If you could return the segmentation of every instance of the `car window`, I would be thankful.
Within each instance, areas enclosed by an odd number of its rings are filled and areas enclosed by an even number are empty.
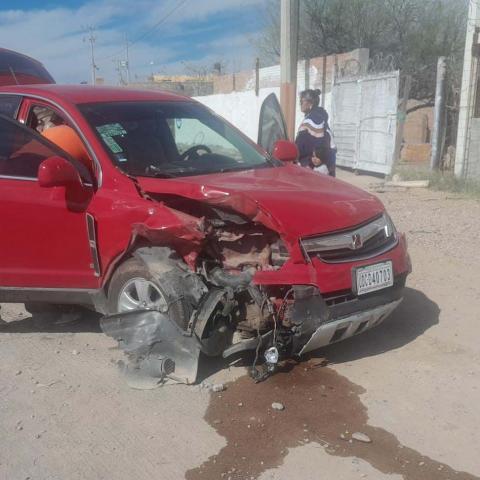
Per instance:
[[[91,182],[91,177],[85,167],[69,157],[67,153],[52,144],[38,134],[15,121],[0,116],[0,176],[34,179],[38,177],[38,169],[41,163],[46,159],[53,156],[60,156],[72,162],[78,170],[82,178],[86,181]]]
[[[0,95],[0,115],[4,115],[11,118],[15,118],[17,114],[21,101],[21,97],[17,95]]]
[[[55,110],[51,108],[44,105],[33,105],[30,110],[27,117],[26,125],[40,133],[45,131],[52,127],[60,125],[66,125],[67,122],[63,116]]]

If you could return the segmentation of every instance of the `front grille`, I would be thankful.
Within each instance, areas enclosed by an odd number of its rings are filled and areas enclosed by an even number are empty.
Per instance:
[[[310,238],[302,239],[302,246],[307,255],[311,258],[317,258],[325,262],[330,263],[349,262],[371,258],[386,252],[396,246],[398,241],[393,224],[387,215],[383,215],[354,229],[337,233]]]
[[[327,262],[350,261],[358,260],[360,259],[378,255],[384,251],[388,250],[396,244],[396,240],[394,236],[386,237],[385,233],[382,231],[377,233],[374,237],[366,241],[362,247],[354,251],[350,249],[342,249],[326,251],[316,254],[317,258]]]

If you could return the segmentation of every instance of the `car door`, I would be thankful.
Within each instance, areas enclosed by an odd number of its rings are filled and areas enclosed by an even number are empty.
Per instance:
[[[4,116],[0,116],[0,288],[95,288],[98,282],[92,260],[87,229],[87,209],[93,194],[93,187],[87,187],[85,200],[80,207],[72,208],[69,202],[69,193],[67,187],[42,188],[38,183],[37,176],[39,166],[46,159],[53,156],[61,156],[75,165],[85,182],[92,181],[86,168],[74,161],[62,150],[32,130]]]
[[[258,144],[271,154],[276,141],[281,139],[284,140],[288,140],[288,138],[285,121],[276,94],[272,93],[266,97],[261,107],[259,119]]]

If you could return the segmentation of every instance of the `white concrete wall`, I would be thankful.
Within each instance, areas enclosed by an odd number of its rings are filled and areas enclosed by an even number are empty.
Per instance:
[[[478,60],[472,57],[472,46],[475,34],[475,29],[480,26],[480,9],[477,1],[470,1],[469,7],[462,78],[459,111],[455,165],[455,175],[461,177],[480,178],[480,152],[479,148],[480,132],[480,124],[479,119],[473,118],[474,105],[475,101],[475,83],[477,75],[478,64]]]
[[[234,92],[227,94],[219,94],[207,96],[196,97],[195,99],[207,106],[241,130],[246,135],[256,143],[258,139],[258,134],[259,118],[261,106],[266,97],[271,93],[275,93],[278,99],[280,94],[280,87],[274,87],[270,88],[261,88],[257,97],[253,90],[240,92]],[[303,117],[297,104],[296,119],[296,127],[297,129]],[[325,98],[325,107],[330,113],[331,99],[331,95],[329,92]]]

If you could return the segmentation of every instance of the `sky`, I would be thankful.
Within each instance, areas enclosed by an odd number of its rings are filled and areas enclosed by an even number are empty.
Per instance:
[[[227,71],[253,68],[256,54],[255,40],[262,28],[262,10],[267,0],[61,0],[0,0],[0,47],[15,50],[40,60],[58,83],[78,83],[91,80],[91,53],[88,28],[94,27],[94,49],[98,76],[113,84],[118,83],[119,75],[116,69],[119,60],[125,60],[125,36],[129,41],[129,51],[131,79],[144,80],[153,73],[185,73],[185,66],[209,66],[218,61],[226,62]]]

